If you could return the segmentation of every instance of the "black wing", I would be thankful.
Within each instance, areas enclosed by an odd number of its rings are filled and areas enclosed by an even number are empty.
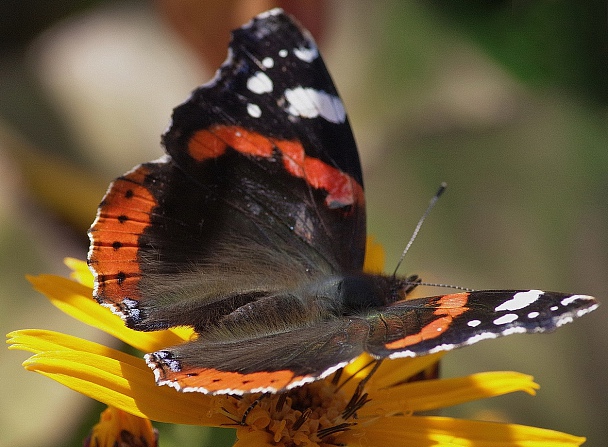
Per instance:
[[[129,326],[146,331],[187,324],[201,329],[247,302],[290,289],[318,275],[343,271],[360,271],[363,261],[365,242],[365,211],[360,167],[356,147],[343,106],[312,38],[279,9],[259,16],[233,34],[228,58],[211,82],[195,90],[188,100],[174,110],[172,123],[163,140],[168,156],[136,168],[111,184],[90,231],[91,247],[88,260],[96,278],[95,298],[121,314]]]

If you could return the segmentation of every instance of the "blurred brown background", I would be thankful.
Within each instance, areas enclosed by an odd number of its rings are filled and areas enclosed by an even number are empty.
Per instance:
[[[367,191],[369,230],[387,248],[387,270],[394,266],[419,216],[441,180],[449,184],[448,192],[429,218],[404,264],[405,272],[422,274],[424,280],[477,288],[534,288],[592,294],[606,301],[608,261],[608,39],[606,2],[500,1],[487,2],[455,1],[206,1],[182,0],[113,2],[89,0],[0,0],[0,303],[2,332],[29,327],[54,329],[109,343],[105,335],[65,318],[25,283],[24,273],[68,272],[60,263],[64,256],[86,258],[86,231],[108,182],[134,165],[161,155],[159,140],[173,109],[198,85],[208,80],[225,56],[229,30],[277,2],[293,12],[317,36],[325,60],[344,99],[361,152]],[[589,447],[602,447],[608,443],[608,411],[606,303],[598,311],[550,336],[516,336],[484,343],[448,354],[443,364],[444,377],[488,370],[517,370],[534,375],[542,387],[537,397],[514,395],[446,410],[445,414],[536,425],[587,436]],[[0,446],[78,446],[101,407],[45,378],[22,370],[23,353],[2,350],[2,405],[0,409]],[[231,434],[190,427],[162,427],[162,445],[229,445]]]

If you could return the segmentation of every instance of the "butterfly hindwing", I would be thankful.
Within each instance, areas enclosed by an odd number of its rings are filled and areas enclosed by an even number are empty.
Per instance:
[[[251,337],[231,339],[224,337],[214,339],[207,334],[201,336],[195,341],[147,355],[146,359],[154,369],[158,383],[173,386],[182,391],[195,391],[218,394],[240,394],[252,392],[278,392],[324,377],[349,363],[361,354],[368,328],[367,322],[363,319],[334,319],[317,322],[309,326],[293,327],[287,332],[261,334]]]
[[[323,377],[352,361],[364,352],[378,358],[412,357],[449,350],[483,340],[516,333],[530,333],[550,331],[594,309],[597,305],[593,297],[532,290],[525,291],[498,290],[466,292],[401,301],[386,307],[369,311],[364,315],[328,319],[311,325],[259,336],[230,339],[224,336],[213,339],[213,334],[204,335],[194,342],[152,354],[147,359],[157,366],[156,373],[161,383],[169,384],[183,390],[240,394],[253,391],[275,392]]]

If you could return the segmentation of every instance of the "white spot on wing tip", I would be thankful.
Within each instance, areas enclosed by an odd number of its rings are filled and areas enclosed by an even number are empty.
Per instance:
[[[267,18],[271,16],[275,16],[280,15],[284,12],[282,8],[275,8],[268,10],[261,13],[256,16],[259,19],[263,19]]]
[[[510,323],[518,319],[518,315],[513,313],[509,313],[497,318],[493,320],[493,324],[497,325],[501,325]]]
[[[595,299],[594,297],[586,295],[582,295],[578,294],[579,295],[572,295],[561,300],[561,305],[565,307],[577,301],[594,301]]]
[[[570,315],[564,315],[555,322],[555,327],[559,327],[565,324],[567,324],[573,322],[573,317]]]
[[[544,294],[544,292],[540,290],[529,290],[531,291],[521,292],[515,293],[511,299],[504,302],[500,305],[495,308],[495,312],[504,311],[513,311],[521,309],[526,307],[532,304],[538,300],[540,296]]]
[[[274,60],[270,57],[265,57],[262,61],[262,65],[266,68],[272,68],[274,65]]]
[[[580,317],[595,310],[599,307],[599,304],[597,303],[594,304],[588,307],[577,310],[576,315],[578,317]]]
[[[305,62],[310,63],[318,57],[318,49],[314,45],[310,48],[294,48],[294,55],[299,59]]]
[[[472,320],[468,322],[467,321],[467,325],[474,328],[481,324],[481,321],[477,319],[476,320]]]
[[[263,20],[268,18],[274,16],[280,15],[284,13],[284,10],[281,8],[274,8],[269,10],[262,12],[257,15],[247,23],[241,27],[244,28],[250,28],[253,26],[254,20]]]
[[[289,104],[288,111],[291,115],[306,118],[315,118],[319,116],[330,122],[338,124],[344,122],[346,118],[346,113],[343,105],[339,97],[312,88],[296,87],[297,88],[285,90],[285,97]]]

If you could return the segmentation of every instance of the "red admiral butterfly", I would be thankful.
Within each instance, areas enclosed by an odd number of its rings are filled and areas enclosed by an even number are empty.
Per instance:
[[[356,146],[342,102],[310,34],[278,9],[260,15],[233,33],[228,58],[211,81],[195,90],[189,99],[174,110],[171,125],[162,140],[168,155],[138,166],[111,184],[90,230],[91,245],[88,260],[95,277],[95,298],[116,311],[133,330],[152,331],[178,326],[192,326],[198,335],[194,341],[145,355],[159,382],[184,391],[219,393],[279,392],[327,376],[365,352],[378,359],[425,355],[512,333],[549,331],[598,307],[593,297],[531,290],[474,291],[407,300],[414,279],[362,273],[366,238],[365,209],[362,175]]]

